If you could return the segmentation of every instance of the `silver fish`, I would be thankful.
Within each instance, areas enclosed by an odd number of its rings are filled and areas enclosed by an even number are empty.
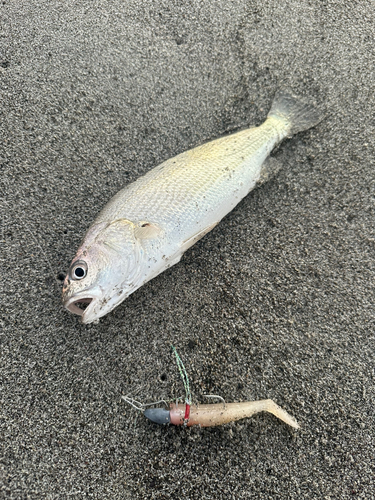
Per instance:
[[[107,314],[142,285],[179,261],[184,252],[206,234],[258,184],[263,182],[278,169],[277,162],[268,157],[273,148],[285,138],[314,126],[322,119],[315,105],[286,91],[282,91],[276,95],[267,119],[261,126],[248,129],[212,141],[185,152],[163,163],[117,193],[102,210],[89,229],[71,265],[63,285],[63,303],[68,310],[75,314],[80,315],[83,323],[90,323]]]

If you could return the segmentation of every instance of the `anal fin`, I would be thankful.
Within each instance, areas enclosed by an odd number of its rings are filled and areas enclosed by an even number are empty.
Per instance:
[[[257,187],[265,183],[275,176],[282,167],[282,162],[278,159],[274,157],[268,157],[263,163],[261,169],[260,176],[256,184]]]

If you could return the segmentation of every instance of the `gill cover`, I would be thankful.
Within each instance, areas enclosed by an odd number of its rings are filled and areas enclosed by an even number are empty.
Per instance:
[[[132,285],[137,287],[140,278],[142,259],[145,255],[148,246],[153,246],[152,241],[161,235],[162,231],[158,225],[144,221],[140,221],[135,223],[126,219],[118,219],[108,224],[106,228],[101,231],[95,241],[100,246],[108,252],[110,258],[105,268],[112,274],[116,269],[119,274],[111,277],[111,281],[116,281],[117,285],[122,287]],[[123,279],[119,280],[120,276]]]
[[[63,295],[63,301],[66,308],[72,312],[82,316],[82,323],[89,323],[96,320],[110,311],[141,285],[145,278],[143,263],[151,249],[159,246],[157,242],[162,232],[159,226],[147,221],[134,222],[123,218],[107,223],[94,224],[89,230],[70,267],[70,271],[64,282]],[[83,274],[81,269],[85,269],[87,273],[83,276],[72,276],[72,270],[76,275],[78,270],[79,275]],[[85,309],[80,308],[83,304]]]

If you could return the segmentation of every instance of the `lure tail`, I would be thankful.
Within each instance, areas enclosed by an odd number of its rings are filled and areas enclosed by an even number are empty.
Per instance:
[[[272,414],[290,426],[298,430],[300,427],[296,420],[288,413],[273,401],[269,399],[264,401],[254,402],[259,404],[259,408],[258,411],[264,411],[268,412]]]
[[[323,119],[323,115],[314,102],[310,100],[299,97],[288,91],[283,90],[276,93],[271,109],[268,115],[269,118],[275,118],[283,120],[287,128],[287,136],[291,136],[297,133],[308,129],[318,124]]]

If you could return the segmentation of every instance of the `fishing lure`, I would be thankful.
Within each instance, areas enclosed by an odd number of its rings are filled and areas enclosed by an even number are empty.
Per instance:
[[[192,406],[188,404],[171,404],[169,410],[161,408],[144,409],[144,416],[153,422],[159,424],[168,424],[190,426],[198,425],[202,427],[210,427],[222,425],[227,423],[249,417],[255,414],[263,411],[271,413],[295,429],[299,429],[300,427],[296,420],[272,400],[268,399],[266,400],[252,401],[248,402],[232,403],[205,404]]]
[[[151,408],[145,409],[146,406],[150,406],[162,402],[166,403],[164,400],[148,404],[143,404],[133,399],[123,396],[124,400],[135,408],[143,412],[144,416],[154,423],[161,425],[166,424],[190,426],[210,427],[222,425],[227,423],[249,417],[257,413],[265,411],[274,415],[281,420],[295,429],[299,429],[300,427],[296,420],[283,409],[270,399],[264,400],[234,403],[227,403],[219,396],[209,395],[205,397],[217,398],[221,399],[224,403],[192,405],[190,388],[188,376],[182,360],[173,345],[172,349],[175,355],[177,364],[185,389],[185,404],[170,403],[169,409],[161,408]]]

